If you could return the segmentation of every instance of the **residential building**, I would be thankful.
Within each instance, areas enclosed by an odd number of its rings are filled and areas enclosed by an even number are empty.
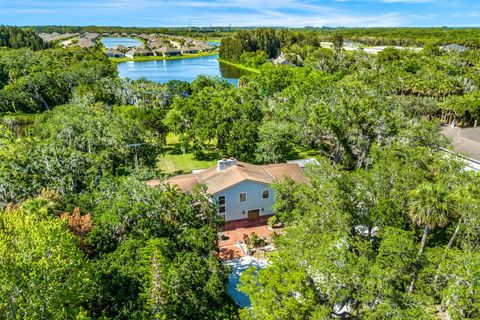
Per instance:
[[[125,57],[125,54],[119,51],[112,48],[105,50],[105,55],[106,53],[107,57],[116,58],[120,58]]]
[[[152,56],[155,54],[151,51],[146,49],[138,48],[136,48],[129,51],[124,55],[127,57],[132,58],[140,56]]]
[[[180,49],[168,47],[162,47],[158,49],[156,49],[154,50],[155,54],[159,56],[161,55],[165,57],[172,56],[177,56],[182,55],[182,51]]]
[[[274,214],[273,206],[275,193],[271,186],[272,182],[281,180],[288,177],[299,183],[309,184],[308,181],[299,165],[295,163],[287,163],[264,165],[256,165],[238,161],[232,158],[219,160],[216,166],[189,174],[174,176],[165,181],[166,183],[177,186],[183,192],[190,192],[199,184],[204,184],[207,188],[207,192],[212,195],[212,199],[218,206],[218,214],[223,216],[229,227],[243,226],[253,223],[265,222],[267,218]],[[146,183],[153,187],[165,182],[157,180],[151,180]]]

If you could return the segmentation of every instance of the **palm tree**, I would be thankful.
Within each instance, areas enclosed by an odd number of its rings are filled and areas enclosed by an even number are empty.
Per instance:
[[[478,212],[478,210],[480,203],[478,195],[479,195],[479,189],[475,184],[471,183],[467,183],[456,189],[452,195],[453,200],[456,202],[458,209],[456,213],[458,220],[457,225],[447,245],[446,250],[451,248],[459,233],[461,226],[463,223],[466,216],[472,216],[472,212]]]
[[[411,200],[409,207],[409,215],[414,223],[419,226],[423,226],[424,229],[417,256],[417,260],[420,258],[424,250],[428,234],[430,230],[439,227],[444,227],[449,223],[455,207],[454,202],[447,188],[442,185],[428,182],[421,184],[409,193]],[[416,273],[415,272],[408,292],[413,292]]]

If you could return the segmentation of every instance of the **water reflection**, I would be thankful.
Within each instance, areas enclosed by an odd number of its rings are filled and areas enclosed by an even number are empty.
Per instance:
[[[236,85],[240,76],[248,74],[248,71],[243,70],[227,64],[221,63],[217,60],[218,55],[212,55],[203,57],[178,59],[174,60],[133,61],[119,63],[117,67],[120,77],[134,79],[144,78],[161,83],[165,83],[171,80],[177,80],[191,82],[199,75],[218,76]]]

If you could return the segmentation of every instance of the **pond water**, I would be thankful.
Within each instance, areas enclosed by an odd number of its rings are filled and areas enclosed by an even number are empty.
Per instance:
[[[142,44],[142,42],[138,40],[133,38],[121,37],[106,37],[101,39],[102,44],[107,48],[111,48],[116,46],[118,45],[122,45],[126,47],[136,47]]]
[[[239,259],[231,260],[224,263],[232,268],[232,270],[228,280],[227,293],[239,306],[243,308],[252,306],[248,297],[248,296],[238,290],[237,288],[242,272],[251,267],[255,267],[258,271],[266,267],[267,263],[249,256],[247,256]]]
[[[205,43],[211,46],[218,47],[220,46],[220,41],[206,41]]]
[[[129,78],[135,80],[143,77],[156,82],[165,83],[171,80],[177,80],[191,82],[199,75],[218,76],[235,85],[238,83],[238,79],[243,75],[248,74],[248,72],[227,64],[220,63],[217,59],[218,55],[170,60],[134,61],[130,61],[119,63],[117,67],[120,77],[125,78]]]

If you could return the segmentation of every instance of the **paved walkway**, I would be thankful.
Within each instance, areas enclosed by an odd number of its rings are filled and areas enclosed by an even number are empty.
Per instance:
[[[232,230],[224,231],[224,235],[229,238],[223,241],[219,241],[220,254],[219,255],[220,259],[225,260],[229,260],[239,258],[245,256],[237,243],[243,240],[244,234],[251,235],[249,234],[255,233],[259,236],[263,238],[268,237],[274,232],[278,234],[283,232],[283,228],[276,228],[272,230],[266,225],[259,225],[261,226],[245,227],[237,228]]]

